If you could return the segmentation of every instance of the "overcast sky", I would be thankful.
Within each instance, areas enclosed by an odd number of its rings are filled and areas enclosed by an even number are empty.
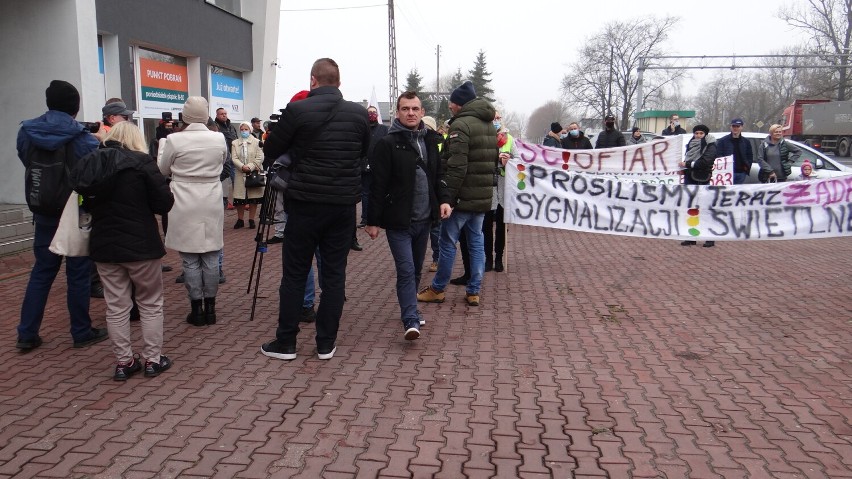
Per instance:
[[[566,2],[533,0],[514,2],[455,0],[395,0],[395,12],[398,86],[402,88],[411,69],[417,68],[429,89],[434,89],[437,65],[436,48],[441,45],[440,70],[442,77],[460,68],[464,74],[472,67],[478,52],[484,49],[498,105],[505,110],[527,115],[547,101],[558,99],[560,83],[583,40],[601,31],[608,21],[636,18],[645,15],[681,17],[665,50],[670,55],[762,55],[804,41],[805,36],[777,18],[778,9],[792,0],[711,0],[698,2],[648,0],[642,1],[611,0]],[[388,45],[388,2],[381,0],[282,0],[276,92],[276,108],[283,108],[295,92],[309,88],[309,71],[314,60],[327,56],[337,61],[341,70],[341,89],[346,99],[357,101],[369,98],[374,87],[380,102],[389,98]],[[693,93],[700,82],[714,75],[709,70],[694,70],[694,80],[684,85],[684,92]]]

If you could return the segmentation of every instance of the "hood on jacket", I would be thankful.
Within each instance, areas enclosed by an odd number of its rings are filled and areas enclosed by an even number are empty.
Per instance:
[[[26,120],[21,123],[21,129],[28,137],[30,142],[35,146],[39,148],[51,151],[58,149],[66,144],[85,130],[84,126],[66,113],[55,110],[48,110],[45,114],[36,118],[30,120]]]
[[[459,117],[472,116],[491,124],[496,114],[496,109],[491,103],[482,98],[477,98],[466,103],[457,114],[450,121],[450,123]]]
[[[416,129],[412,130],[406,127],[400,122],[398,118],[394,118],[388,131],[389,135],[391,133],[404,132],[415,133],[419,130],[425,129],[422,120]]]

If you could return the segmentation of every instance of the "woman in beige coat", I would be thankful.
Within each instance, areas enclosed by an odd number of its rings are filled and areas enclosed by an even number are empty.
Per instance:
[[[163,174],[172,178],[170,186],[175,199],[174,207],[169,213],[169,225],[165,243],[166,247],[179,251],[182,260],[185,281],[191,304],[191,311],[186,320],[196,326],[216,323],[215,298],[218,291],[219,275],[219,251],[223,246],[224,211],[222,207],[222,187],[219,179],[227,153],[227,146],[221,133],[210,131],[205,125],[208,118],[208,104],[204,97],[188,97],[183,109],[183,121],[188,124],[183,131],[171,134],[166,139],[158,166]]]
[[[255,217],[258,204],[262,203],[264,192],[264,187],[245,188],[245,178],[253,171],[263,172],[263,152],[259,145],[259,140],[251,135],[252,128],[249,123],[243,122],[240,126],[240,137],[232,142],[231,155],[234,166],[236,172],[234,186],[233,203],[236,207],[238,218],[234,226],[234,230],[244,227],[244,205],[249,205],[249,228],[255,228]]]

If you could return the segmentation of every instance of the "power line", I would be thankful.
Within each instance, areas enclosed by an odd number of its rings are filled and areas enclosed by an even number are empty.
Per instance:
[[[285,12],[297,12],[320,11],[347,10],[352,9],[372,8],[379,7],[386,7],[388,4],[378,4],[374,5],[355,6],[347,7],[318,8],[298,9],[280,9],[280,11]]]

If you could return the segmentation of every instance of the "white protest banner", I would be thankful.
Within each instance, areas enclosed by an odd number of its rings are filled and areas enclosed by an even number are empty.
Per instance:
[[[556,167],[566,171],[573,171],[597,174],[614,173],[637,175],[673,173],[681,169],[678,165],[683,156],[683,143],[680,135],[645,143],[623,147],[589,150],[567,150],[526,143],[520,140],[516,140],[518,156],[522,163]]]
[[[676,135],[646,143],[621,147],[592,150],[568,150],[531,144],[516,139],[517,149],[521,161],[527,164],[544,164],[560,168],[565,171],[575,171],[604,176],[620,181],[635,181],[651,184],[676,184],[684,182],[679,163],[683,158],[683,137]],[[733,158],[729,156],[716,159],[711,178],[711,185],[733,184]]]
[[[836,177],[822,180],[768,184],[723,186],[704,186],[673,184],[645,184],[638,182],[618,182],[605,177],[563,171],[561,166],[552,166],[542,162],[530,164],[514,157],[507,165],[505,180],[505,221],[512,223],[597,233],[669,239],[714,240],[776,240],[852,236],[852,176]]]

